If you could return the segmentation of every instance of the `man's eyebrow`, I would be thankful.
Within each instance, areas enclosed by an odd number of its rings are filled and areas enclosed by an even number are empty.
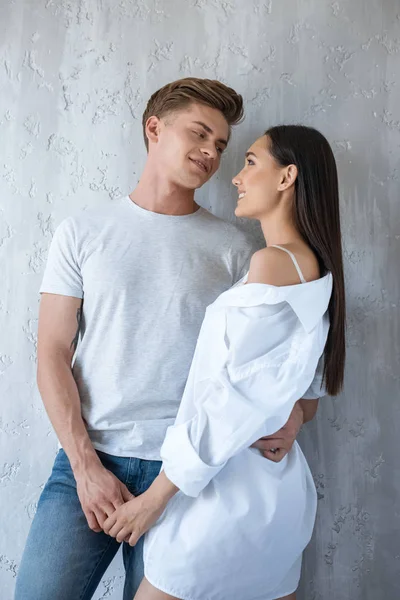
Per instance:
[[[204,123],[200,121],[194,121],[194,123],[200,125],[207,133],[212,134],[213,132],[213,131],[209,126]],[[218,142],[226,146],[228,145],[228,141],[224,139],[219,139]]]

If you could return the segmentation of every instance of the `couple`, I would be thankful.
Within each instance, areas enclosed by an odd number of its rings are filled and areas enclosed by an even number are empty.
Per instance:
[[[194,193],[217,171],[233,127],[243,115],[242,97],[218,81],[188,78],[164,86],[151,97],[142,119],[148,157],[142,177],[132,194],[112,205],[65,220],[54,234],[41,290],[38,350],[38,384],[47,412],[62,446],[40,499],[17,578],[16,600],[89,600],[122,541],[126,577],[123,600],[160,600],[170,598],[186,600],[292,600],[299,581],[302,553],[313,532],[317,497],[308,465],[291,432],[300,420],[312,419],[321,390],[337,395],[342,385],[344,365],[344,289],[336,165],[329,144],[319,132],[302,126],[272,127],[248,149],[243,170],[232,180],[239,194],[236,216],[260,220],[267,247],[255,252],[252,242],[234,226],[219,220],[194,202]]]

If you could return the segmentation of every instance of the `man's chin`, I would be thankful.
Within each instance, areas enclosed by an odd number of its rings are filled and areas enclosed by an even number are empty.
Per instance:
[[[211,177],[207,175],[203,176],[205,177],[198,176],[200,177],[192,177],[188,178],[186,182],[188,189],[190,189],[194,190],[199,189],[208,182]]]

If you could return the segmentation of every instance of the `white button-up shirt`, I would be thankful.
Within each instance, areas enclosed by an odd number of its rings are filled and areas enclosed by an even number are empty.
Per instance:
[[[301,555],[311,536],[315,518],[316,496],[314,484],[305,459],[297,443],[280,464],[270,462],[249,446],[261,437],[275,433],[286,423],[296,401],[301,397],[315,398],[323,394],[318,364],[323,353],[329,329],[328,308],[332,290],[332,277],[330,273],[318,280],[296,285],[279,287],[263,284],[238,285],[224,293],[207,309],[181,405],[175,425],[169,428],[161,452],[165,474],[181,491],[173,498],[159,522],[148,534],[145,547],[146,576],[157,587],[184,600],[272,600],[296,590],[300,573]]]

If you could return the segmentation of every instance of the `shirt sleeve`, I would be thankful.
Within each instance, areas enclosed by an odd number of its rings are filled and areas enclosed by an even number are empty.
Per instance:
[[[75,297],[79,298],[83,298],[83,282],[78,257],[76,238],[76,233],[71,217],[61,223],[55,232],[51,243],[44,275],[40,289],[40,293],[49,293]]]
[[[231,345],[226,363],[215,376],[198,383],[194,390],[195,415],[189,420],[169,427],[161,452],[164,470],[168,478],[186,495],[196,497],[223,467],[229,459],[248,447],[263,435],[273,434],[286,423],[296,401],[303,396],[313,380],[319,357],[317,348],[321,346],[321,333],[317,328],[310,334],[303,333],[300,340],[297,330],[295,347],[289,340],[282,353],[282,337],[273,334],[274,322],[261,318],[257,328],[257,340],[254,339],[254,322],[249,335],[241,335],[242,353],[236,344]],[[240,361],[240,356],[248,357],[248,349],[258,344],[260,339],[265,340],[264,350],[251,360]]]
[[[325,357],[321,356],[315,374],[314,378],[310,386],[304,395],[303,399],[315,400],[327,395],[326,387],[323,381],[324,358]]]
[[[253,236],[251,236],[243,231],[237,230],[234,235],[232,241],[229,251],[229,258],[232,269],[232,284],[234,284],[245,276],[249,269],[251,258],[255,251],[260,249],[262,247],[262,243]]]
[[[250,262],[253,252],[248,252],[248,253],[240,256],[238,267],[236,274],[234,278],[234,283],[235,283],[243,278],[248,272],[250,266]]]

